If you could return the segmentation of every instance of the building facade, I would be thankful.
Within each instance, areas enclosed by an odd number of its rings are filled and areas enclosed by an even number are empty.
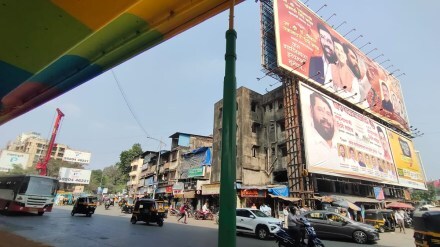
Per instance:
[[[29,133],[23,133],[18,136],[15,141],[12,141],[6,145],[6,150],[15,151],[25,153],[29,155],[29,158],[27,163],[26,168],[31,167],[35,164],[42,158],[43,158],[47,151],[48,145],[48,140],[42,137],[39,133],[33,132]],[[51,151],[51,159],[61,160],[63,159],[65,150],[68,149],[68,146],[64,144],[56,143]]]

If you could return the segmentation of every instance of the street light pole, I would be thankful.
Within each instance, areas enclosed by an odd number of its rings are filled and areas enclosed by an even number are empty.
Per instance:
[[[156,174],[155,178],[153,182],[153,194],[152,199],[155,199],[156,190],[158,186],[159,167],[160,163],[161,152],[162,144],[163,143],[161,139],[159,142],[159,147],[158,156],[156,164]],[[152,138],[151,138],[149,139],[154,139]]]
[[[218,247],[236,247],[236,188],[235,184],[236,180],[236,84],[235,67],[237,58],[236,53],[236,43],[237,33],[234,29],[234,9],[235,1],[233,0],[231,2],[229,21],[229,28],[226,32],[225,76],[224,78],[223,101],[222,127],[221,168],[220,195],[220,209],[221,213],[219,221]]]

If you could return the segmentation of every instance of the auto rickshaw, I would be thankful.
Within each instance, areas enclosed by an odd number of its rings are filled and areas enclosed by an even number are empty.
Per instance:
[[[156,202],[159,208],[163,208],[164,210],[165,216],[163,217],[167,218],[168,213],[169,209],[168,202],[163,200],[156,200]]]
[[[416,211],[414,214],[413,219],[414,235],[415,243],[416,247],[440,247],[440,211]]]
[[[134,204],[134,200],[133,198],[129,198],[125,200],[125,204],[124,202],[121,209],[121,213],[127,213],[131,214],[133,211]]]
[[[385,232],[386,231],[395,231],[396,225],[392,210],[374,209],[365,210],[365,212],[364,223],[374,226],[381,233]]]
[[[161,227],[163,226],[165,214],[165,210],[163,204],[163,203],[158,204],[156,200],[152,199],[151,199],[142,198],[137,200],[134,206],[133,213],[130,222],[135,225],[137,221],[143,221],[147,223],[147,224],[152,223],[156,223]]]
[[[84,197],[78,197],[75,202],[75,203],[71,212],[71,216],[73,216],[76,214],[86,214],[87,217],[91,217],[92,213],[93,215],[97,206],[98,198],[94,196],[86,196]]]

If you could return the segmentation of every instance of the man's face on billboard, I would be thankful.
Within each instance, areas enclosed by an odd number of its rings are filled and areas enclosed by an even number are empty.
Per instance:
[[[345,150],[344,146],[340,145],[339,148],[339,153],[341,157],[345,157]]]
[[[347,59],[347,57],[345,53],[341,44],[337,42],[334,42],[334,44],[335,52],[339,62],[345,64]]]
[[[328,140],[327,141],[332,139],[334,134],[334,122],[332,112],[327,103],[322,100],[322,99],[317,97],[315,101],[315,105],[313,106],[312,107],[311,112],[313,120],[314,126],[318,133],[322,136],[324,140]]]
[[[335,53],[334,51],[334,47],[332,37],[327,31],[320,29],[319,31],[321,44],[325,58],[330,62],[334,60]]]
[[[363,157],[362,153],[358,153],[358,160],[359,162],[363,162]]]
[[[382,146],[384,150],[387,150],[387,144],[385,134],[381,131],[379,131],[379,139]]]
[[[361,74],[359,66],[358,59],[356,55],[352,49],[348,49],[347,58],[347,64],[355,76],[359,79],[361,79]]]
[[[349,150],[350,156],[350,158],[355,159],[355,153],[353,149],[351,149]]]
[[[381,88],[382,86],[383,99],[387,101],[389,101],[390,97],[389,99],[389,92],[387,86],[384,84],[382,84]]]

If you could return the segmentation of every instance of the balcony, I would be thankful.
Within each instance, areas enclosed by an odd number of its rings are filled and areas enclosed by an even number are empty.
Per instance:
[[[136,171],[131,171],[129,174],[130,177],[137,176],[138,174],[138,172]]]

